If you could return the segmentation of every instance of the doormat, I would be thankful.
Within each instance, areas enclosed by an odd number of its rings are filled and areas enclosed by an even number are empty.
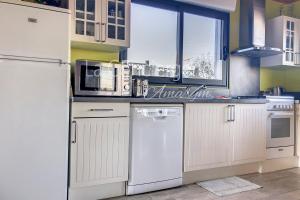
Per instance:
[[[198,185],[212,193],[220,197],[239,193],[247,191],[258,189],[263,187],[238,177],[229,177],[227,178],[219,179],[215,180],[205,181],[197,183],[197,185]]]

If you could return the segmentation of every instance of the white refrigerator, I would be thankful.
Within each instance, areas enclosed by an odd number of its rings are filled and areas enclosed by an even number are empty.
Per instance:
[[[69,99],[69,42],[69,24],[70,18],[68,10],[52,8],[46,6],[10,0],[6,1],[0,0],[0,129],[0,200],[67,200],[68,160],[68,147]]]

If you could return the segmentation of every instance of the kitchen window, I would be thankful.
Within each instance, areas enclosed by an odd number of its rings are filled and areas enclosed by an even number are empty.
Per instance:
[[[209,9],[172,1],[160,1],[132,0],[131,11],[131,46],[127,50],[127,55],[126,60],[131,63],[134,77],[148,78],[150,83],[167,84],[207,85],[214,86],[227,86],[228,72],[228,42],[229,14]]]

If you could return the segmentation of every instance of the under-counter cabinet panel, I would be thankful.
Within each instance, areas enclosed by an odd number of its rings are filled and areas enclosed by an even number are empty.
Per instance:
[[[184,158],[184,172],[204,169],[211,168],[220,167],[229,165],[230,157],[229,159],[230,154],[231,140],[229,129],[229,124],[226,119],[227,104],[187,104],[185,108],[185,135]]]
[[[107,183],[127,181],[128,177],[128,141],[129,135],[128,118],[121,118],[81,119],[77,119],[73,121],[73,125],[71,150],[72,154],[71,163],[71,186],[89,186]]]
[[[96,48],[101,44],[105,44],[110,46],[121,47],[129,47],[130,19],[130,0],[70,0],[69,2],[72,15],[72,47],[89,47]]]
[[[185,112],[185,139],[184,162],[184,172],[207,169],[259,161],[265,160],[266,156],[266,122],[267,124],[266,108],[265,104],[237,104],[233,105],[223,104],[187,104]]]
[[[233,106],[233,117],[233,121],[230,125],[230,131],[233,137],[233,155],[232,164],[241,164],[265,160],[266,156],[266,131],[267,115],[266,106],[263,104],[254,105],[250,104],[238,104]]]
[[[125,183],[128,179],[128,165],[129,143],[129,113],[130,107],[129,103],[106,103],[72,102],[72,116],[70,136],[70,171],[69,200],[94,200],[123,195],[125,194]]]

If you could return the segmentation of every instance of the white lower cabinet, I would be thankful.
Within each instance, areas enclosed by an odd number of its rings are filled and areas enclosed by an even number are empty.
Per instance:
[[[113,118],[77,119],[73,121],[76,137],[73,136],[71,148],[72,155],[71,160],[71,186],[90,186],[107,183],[127,181],[128,177],[128,129],[129,131],[128,122],[128,118]]]
[[[223,104],[186,104],[185,117],[185,138],[184,161],[184,172],[206,169],[221,167],[265,160],[266,156],[266,126],[267,120],[265,104],[237,104],[233,105]]]
[[[184,157],[184,172],[198,170],[217,167],[228,166],[230,158],[229,159],[230,154],[229,153],[231,145],[230,133],[229,128],[229,123],[226,123],[226,117],[225,113],[228,105],[222,104],[187,104],[185,109],[185,134]]]
[[[234,106],[234,121],[230,123],[230,131],[233,138],[233,151],[232,164],[241,164],[259,161],[266,160],[266,143],[267,117],[267,113],[266,108],[264,104],[238,104]]]
[[[71,145],[70,162],[70,175],[69,200],[95,200],[120,195],[126,191],[120,191],[119,186],[121,187],[128,179],[128,161],[129,139],[129,104],[99,104],[77,103],[73,105],[72,113],[76,116],[72,116],[70,147]],[[115,185],[117,183],[121,184]]]

